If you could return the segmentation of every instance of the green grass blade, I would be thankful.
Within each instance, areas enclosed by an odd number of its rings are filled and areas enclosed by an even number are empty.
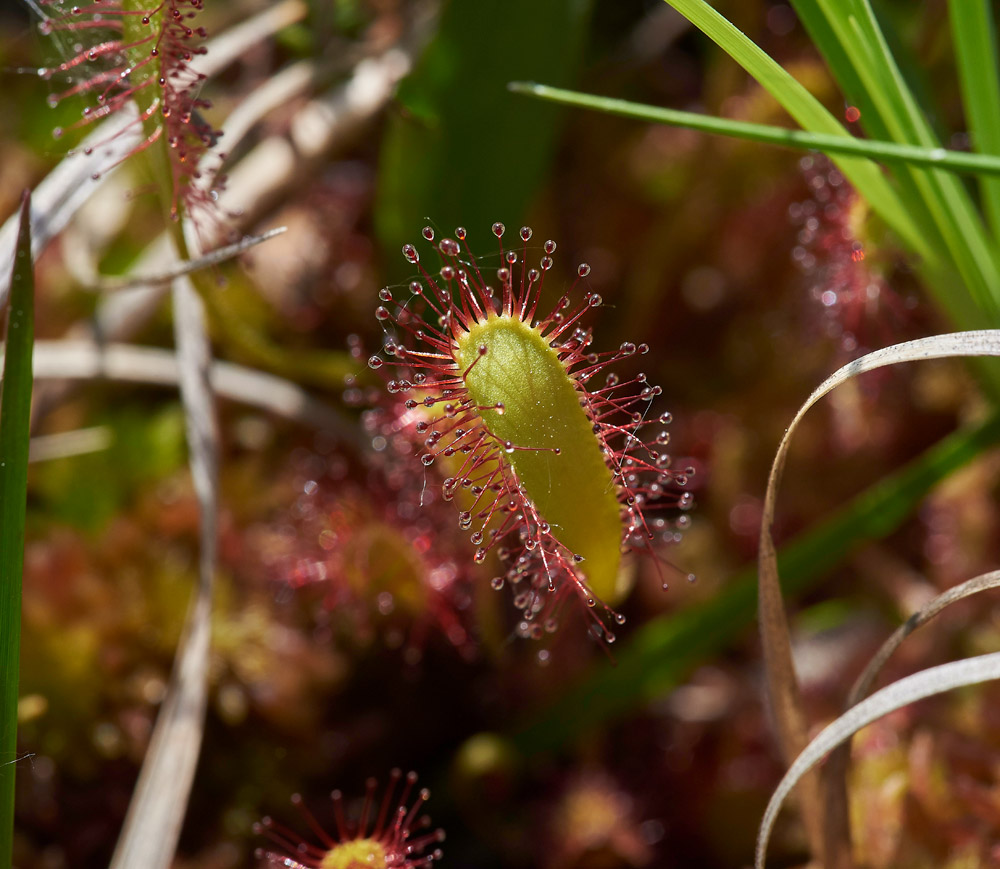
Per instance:
[[[793,77],[723,16],[702,0],[666,0],[672,6],[722,48],[773,96],[803,129],[816,133],[847,137],[848,133],[832,114]],[[927,262],[937,262],[939,255],[901,200],[878,166],[867,159],[839,157],[833,160],[855,188],[865,197],[872,207],[915,253]]]
[[[817,8],[822,11],[842,51],[853,68],[852,81],[860,81],[869,101],[894,141],[934,148],[939,143],[897,65],[867,0],[797,0],[795,8],[813,12]],[[969,293],[987,317],[980,324],[993,326],[1000,322],[1000,271],[983,224],[965,188],[953,176],[935,171],[907,170],[913,174],[913,180],[935,223],[948,253]]]
[[[974,150],[979,154],[1000,155],[1000,84],[995,23],[991,3],[986,0],[949,0],[949,10],[955,54],[959,75],[966,118]],[[980,184],[983,204],[994,239],[1000,239],[1000,179],[983,179]]]
[[[32,373],[34,283],[30,240],[30,196],[26,193],[22,203],[20,227],[12,275],[7,321],[3,380],[0,386],[0,671],[3,683],[0,693],[0,866],[10,866],[12,859],[21,605]]]
[[[756,615],[756,568],[749,568],[736,575],[722,594],[670,617],[660,618],[646,625],[616,651],[617,665],[602,664],[520,727],[512,738],[525,754],[557,750],[599,726],[668,691],[705,658],[723,648],[748,627]],[[822,571],[831,567],[862,542],[883,537],[896,529],[935,485],[988,448],[995,446],[1000,435],[1000,413],[980,425],[948,436],[905,467],[872,486],[816,528],[802,534],[781,549],[779,560],[783,588],[790,597],[822,579]]]
[[[1000,156],[976,154],[937,147],[932,148],[838,135],[823,134],[768,125],[733,120],[696,113],[658,107],[525,82],[512,82],[508,87],[512,91],[559,103],[636,119],[801,150],[819,151],[833,155],[862,156],[886,164],[904,163],[939,168],[961,173],[1000,177]]]
[[[840,158],[834,160],[857,190],[921,260],[921,268],[931,292],[959,329],[990,328],[1000,323],[1000,276],[997,254],[967,192],[952,174],[905,165],[895,175],[907,182],[897,190],[872,162]],[[895,63],[867,0],[793,0],[796,10],[822,33],[827,43],[818,45],[821,51],[835,47],[831,54],[843,68],[833,74],[846,75],[873,108],[870,113],[898,143],[936,148],[937,143]],[[703,0],[666,0],[746,69],[805,129],[815,133],[847,135],[838,121],[776,62]],[[1000,375],[990,374],[990,389],[995,395],[1000,389]]]

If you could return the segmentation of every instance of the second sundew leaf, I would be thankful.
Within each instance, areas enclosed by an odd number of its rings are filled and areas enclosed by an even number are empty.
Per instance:
[[[182,209],[192,216],[200,215],[204,224],[214,222],[216,194],[211,185],[217,166],[205,167],[201,158],[219,135],[199,115],[209,104],[199,96],[204,76],[191,65],[207,51],[202,44],[207,32],[195,21],[204,6],[204,0],[101,0],[92,4],[64,6],[46,2],[36,6],[38,12],[52,5],[54,15],[43,15],[41,33],[72,37],[72,55],[56,66],[37,71],[44,78],[72,76],[74,85],[48,98],[53,107],[67,98],[83,96],[87,104],[78,120],[52,131],[55,138],[124,110],[138,109],[138,121],[129,120],[122,130],[141,125],[142,139],[114,161],[101,165],[94,179],[131,156],[144,151],[150,159],[152,180],[160,192],[170,218],[179,218]],[[181,231],[174,230],[180,253],[186,257]],[[109,133],[105,145],[120,134]]]
[[[556,352],[536,328],[516,317],[491,315],[458,340],[458,359],[470,397],[477,403],[488,431],[507,446],[507,459],[540,519],[550,524],[552,535],[573,554],[582,557],[581,567],[591,591],[606,602],[614,599],[620,560],[621,520],[615,485],[594,432],[594,424],[580,403],[581,396]]]
[[[202,155],[215,141],[218,134],[201,118],[200,111],[211,104],[197,96],[204,76],[192,67],[192,60],[206,52],[201,42],[208,34],[193,21],[202,9],[204,0],[167,0],[153,5],[149,0],[120,0],[121,8],[111,13],[120,15],[122,23],[121,48],[128,63],[122,73],[128,78],[128,88],[121,94],[136,101],[146,138],[144,147],[150,146],[154,179],[163,192],[171,217],[177,219],[182,202],[187,210],[211,208],[213,200],[209,184],[195,182],[201,171],[198,164]],[[175,237],[184,253],[181,233],[175,232]]]
[[[159,48],[155,36],[163,27],[167,3],[150,8],[148,0],[122,0],[122,26],[123,46],[128,62],[128,73],[132,90],[132,96],[140,110],[147,134],[156,130],[159,119],[155,114],[161,99],[162,88],[157,84],[165,77],[163,52]]]

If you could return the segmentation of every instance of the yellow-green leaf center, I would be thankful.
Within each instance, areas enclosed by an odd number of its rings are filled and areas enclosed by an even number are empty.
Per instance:
[[[528,499],[554,536],[571,553],[584,557],[580,567],[592,592],[606,602],[614,599],[620,559],[621,520],[615,485],[591,421],[580,403],[581,395],[556,352],[537,329],[515,317],[491,315],[458,339],[457,365],[469,371],[464,380],[471,399],[485,409],[480,412],[487,429],[502,443],[509,442],[515,449],[503,457],[514,470]]]
[[[320,863],[320,869],[383,869],[386,864],[386,854],[383,845],[377,840],[368,838],[352,840],[338,844],[324,855]]]

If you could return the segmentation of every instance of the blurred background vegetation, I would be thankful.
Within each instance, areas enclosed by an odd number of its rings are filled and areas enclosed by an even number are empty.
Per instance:
[[[298,824],[288,797],[298,791],[326,823],[331,787],[361,795],[365,778],[412,767],[433,792],[429,813],[447,832],[445,867],[730,867],[750,863],[758,819],[782,768],[761,701],[760,661],[750,580],[768,467],[785,426],[814,385],[861,351],[949,328],[919,284],[914,264],[825,158],[557,107],[507,92],[507,82],[529,80],[750,121],[787,124],[785,113],[743,71],[659,0],[444,0],[309,0],[273,35],[250,44],[204,85],[216,127],[288,68],[306,69],[305,83],[259,115],[229,150],[224,203],[242,233],[284,225],[288,232],[217,270],[209,310],[214,356],[294,380],[343,417],[339,428],[277,418],[251,403],[221,399],[220,551],[205,741],[175,865],[195,869],[253,866],[253,822],[265,813]],[[663,590],[651,562],[637,561],[619,640],[608,651],[589,639],[583,613],[542,644],[516,638],[508,592],[494,593],[451,512],[418,513],[420,466],[407,479],[371,451],[361,413],[380,384],[363,362],[383,341],[374,316],[378,290],[412,276],[398,248],[430,223],[444,235],[460,224],[489,265],[495,219],[557,241],[553,301],[583,260],[604,303],[593,323],[597,349],[648,342],[642,369],[663,388],[676,461],[694,466],[695,521],[668,560],[699,579]],[[50,868],[107,866],[163,694],[197,570],[198,506],[187,468],[183,412],[175,390],[97,379],[69,384],[49,380],[36,400],[35,435],[98,428],[104,448],[32,464],[25,566],[20,732],[15,865]],[[928,492],[885,495],[906,507],[898,520],[847,525],[799,555],[793,625],[806,700],[816,720],[836,714],[849,684],[885,634],[932,593],[997,565],[999,454],[985,449]],[[862,733],[851,778],[857,852],[870,866],[987,866],[1000,857],[1000,691],[990,686],[913,706]],[[896,368],[845,386],[805,421],[781,491],[776,529],[779,544],[808,531],[987,409],[970,373],[951,361]],[[162,216],[138,167],[124,163],[37,261],[37,337],[53,342],[109,322],[116,294],[92,292],[93,274],[128,276],[162,229]],[[59,84],[32,74],[58,53],[25,5],[0,9],[0,212],[5,216],[66,154],[51,132],[78,117],[81,103],[47,104]],[[875,4],[912,86],[942,113],[930,120],[943,132],[964,129],[944,2]],[[843,119],[848,108],[787,3],[721,0],[717,7]],[[896,675],[936,661],[997,648],[1000,623],[988,604],[956,605],[890,665]],[[386,67],[411,72],[370,112],[332,118],[314,110]],[[212,40],[275,3],[207,3],[201,18]],[[169,309],[157,302],[117,340],[169,348]],[[805,860],[805,834],[789,811],[772,846],[776,866]],[[247,178],[238,168],[271,142],[291,143],[289,168],[274,155]]]

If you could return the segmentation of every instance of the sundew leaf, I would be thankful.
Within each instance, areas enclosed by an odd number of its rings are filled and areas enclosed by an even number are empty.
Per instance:
[[[972,685],[1000,678],[1000,651],[930,668],[896,681],[850,709],[821,731],[801,752],[782,779],[771,798],[760,825],[755,856],[755,869],[764,869],[768,841],[777,815],[785,799],[808,772],[819,763],[826,754],[872,722],[912,703],[960,687]]]
[[[577,73],[590,17],[591,0],[477,0],[473,3],[454,0],[444,5],[438,31],[411,75],[399,86],[399,109],[389,120],[380,157],[377,221],[378,234],[386,251],[397,252],[428,218],[449,233],[458,225],[484,229],[497,220],[518,227],[550,161],[561,112],[549,105],[528,105],[505,89],[510,78],[544,80],[559,85],[571,85]]]
[[[0,672],[2,676],[0,691],[0,866],[11,866],[14,810],[14,786],[15,782],[22,580],[32,384],[32,352],[34,328],[34,278],[31,251],[31,195],[26,192],[22,201],[6,323],[4,377],[0,389]]]
[[[558,750],[616,718],[670,690],[703,660],[729,645],[752,623],[755,614],[756,568],[748,568],[736,574],[718,596],[675,614],[655,619],[615,647],[616,664],[599,663],[590,673],[520,724],[512,738],[524,754]],[[1000,413],[979,425],[947,436],[903,468],[884,477],[817,526],[785,544],[778,555],[783,588],[790,597],[816,584],[829,570],[865,541],[889,535],[914,510],[930,489],[1000,440]]]
[[[960,181],[944,172],[902,164],[891,181],[872,162],[850,158],[833,158],[845,176],[875,211],[921,261],[920,268],[936,300],[958,328],[973,329],[995,324],[1000,306],[1000,270],[982,223]],[[867,128],[875,138],[934,148],[938,145],[901,76],[867,1],[831,2],[827,0],[794,0],[793,4],[826,56],[836,77],[861,107]],[[839,122],[796,80],[727,19],[702,0],[666,0],[724,50],[765,88],[803,128],[818,133],[848,135]],[[1000,377],[997,365],[981,366],[986,386],[994,397],[1000,396]]]
[[[911,361],[940,358],[1000,355],[1000,330],[981,330],[932,336],[888,347],[863,356],[840,368],[818,386],[798,411],[785,433],[776,453],[769,479],[763,507],[758,559],[759,577],[758,594],[760,627],[769,694],[782,749],[788,761],[800,752],[806,743],[808,726],[791,657],[791,643],[778,571],[777,555],[771,532],[778,489],[793,434],[809,408],[834,388],[863,373],[885,366]],[[802,795],[803,812],[814,852],[821,857],[826,844],[835,845],[823,832],[824,799],[819,778],[815,775],[804,776]]]
[[[36,259],[49,242],[63,229],[93,192],[104,182],[105,170],[121,162],[139,146],[143,137],[137,108],[129,103],[98,126],[38,184],[32,195],[33,253]],[[307,12],[306,4],[300,0],[282,0],[208,42],[209,53],[199,60],[199,70],[210,78],[276,31],[301,19]],[[18,225],[16,217],[12,217],[0,229],[0,305],[5,301]],[[59,59],[66,60],[73,54],[67,44]],[[51,126],[45,134],[51,138]]]

